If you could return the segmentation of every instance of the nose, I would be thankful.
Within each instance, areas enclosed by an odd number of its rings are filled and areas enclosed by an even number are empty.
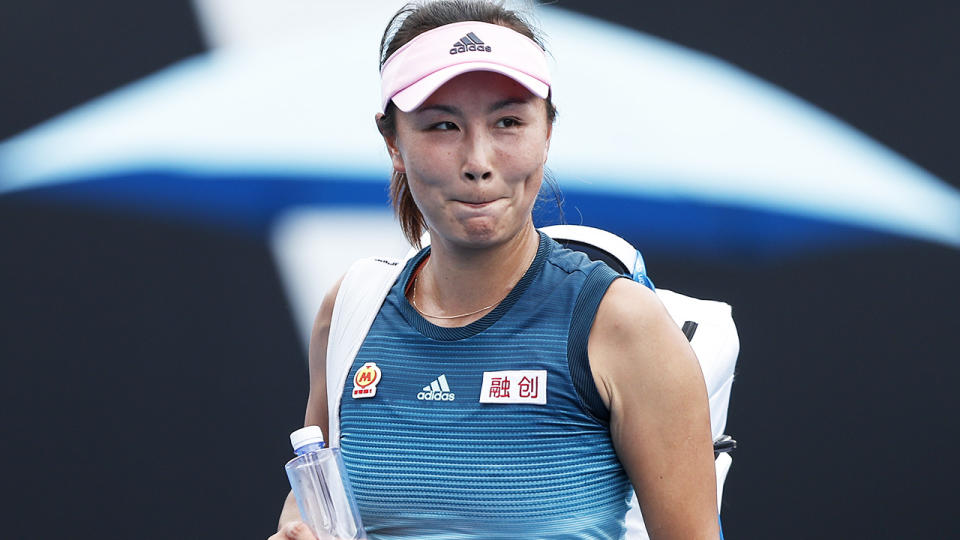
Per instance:
[[[464,173],[464,177],[469,180],[475,180],[478,178],[485,179],[489,179],[492,173],[490,171],[486,171],[481,173],[466,171]]]
[[[492,158],[494,150],[489,136],[481,130],[474,130],[467,138],[465,146],[461,175],[465,179],[470,181],[485,180],[492,178]]]

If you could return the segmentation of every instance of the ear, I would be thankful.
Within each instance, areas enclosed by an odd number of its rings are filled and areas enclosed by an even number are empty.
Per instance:
[[[549,123],[547,127],[546,136],[546,140],[545,144],[544,151],[543,163],[546,163],[548,157],[550,145],[552,137],[552,132],[553,124]]]
[[[405,166],[397,142],[396,132],[389,134],[384,131],[382,120],[384,117],[384,113],[378,113],[374,116],[377,127],[383,138],[390,158],[395,171],[405,173]]]

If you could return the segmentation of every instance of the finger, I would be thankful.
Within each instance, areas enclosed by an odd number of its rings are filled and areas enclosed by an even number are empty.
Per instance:
[[[316,538],[305,524],[299,521],[294,521],[285,525],[282,530],[287,540],[316,540]]]

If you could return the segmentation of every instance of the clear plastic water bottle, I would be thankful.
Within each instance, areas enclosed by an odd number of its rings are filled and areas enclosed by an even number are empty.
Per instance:
[[[318,426],[307,426],[291,433],[290,438],[296,457],[286,464],[285,469],[303,521],[314,533],[319,540],[351,540],[367,538],[352,493],[339,449],[325,447],[322,431]]]

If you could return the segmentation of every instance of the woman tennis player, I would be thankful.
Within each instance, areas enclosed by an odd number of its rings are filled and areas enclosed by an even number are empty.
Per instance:
[[[406,262],[350,367],[348,381],[371,362],[379,372],[375,394],[356,393],[348,382],[340,397],[338,440],[367,533],[372,539],[622,538],[631,489],[636,491],[649,535],[654,539],[719,539],[714,462],[705,385],[694,353],[653,292],[580,254],[563,248],[533,226],[532,210],[543,180],[555,114],[545,53],[530,25],[513,12],[491,2],[440,1],[404,8],[390,22],[381,45],[382,112],[375,119],[394,167],[391,188],[398,219],[408,239],[417,246],[423,230],[430,233],[431,245]],[[311,387],[305,421],[329,434],[326,373],[328,333],[339,283],[326,297],[317,316],[310,347]],[[291,495],[286,502],[275,539],[310,539]],[[597,117],[594,129],[602,130],[618,119]]]

